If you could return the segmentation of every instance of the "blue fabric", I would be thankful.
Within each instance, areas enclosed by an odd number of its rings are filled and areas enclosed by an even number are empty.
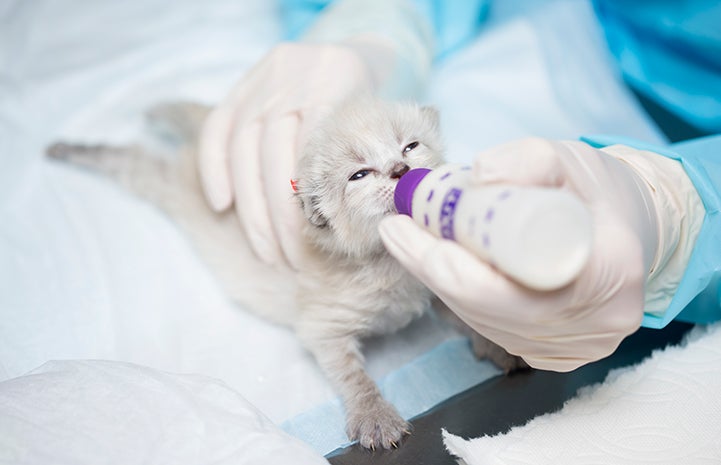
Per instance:
[[[451,397],[493,377],[501,374],[500,369],[487,360],[477,360],[473,354],[467,338],[447,340],[433,349],[387,375],[378,384],[386,400],[393,404],[403,418],[411,419]],[[345,415],[341,401],[336,399],[311,409],[288,420],[280,426],[283,430],[311,445],[321,454],[326,455],[336,449],[350,444],[345,433]]]
[[[611,51],[616,58],[627,82],[638,91],[697,128],[709,133],[721,133],[721,26],[721,2],[715,0],[592,0]],[[486,18],[491,0],[413,0],[419,10],[432,24],[436,41],[436,58],[441,58],[467,43],[476,35]],[[287,39],[297,38],[315,19],[318,14],[332,0],[281,0],[284,27]]]
[[[713,0],[594,0],[594,5],[599,19],[604,29],[609,48],[616,58],[627,82],[638,91],[697,128],[709,133],[721,133],[721,2]]]
[[[317,16],[332,0],[280,0],[280,10],[285,40],[295,40],[314,22]]]
[[[656,153],[680,161],[703,202],[706,214],[686,270],[674,296],[663,316],[645,315],[642,326],[654,328],[663,328],[674,319],[695,323],[707,323],[721,319],[721,240],[721,134],[672,145],[668,147],[659,147],[624,138],[600,136],[585,137],[581,139],[597,148],[614,144],[621,144]]]
[[[487,16],[490,0],[412,0],[422,15],[427,18],[433,28],[436,47],[435,54],[436,58],[441,58],[459,48],[475,37]],[[285,38],[289,40],[297,39],[314,21],[317,16],[332,0],[281,0],[281,9]]]

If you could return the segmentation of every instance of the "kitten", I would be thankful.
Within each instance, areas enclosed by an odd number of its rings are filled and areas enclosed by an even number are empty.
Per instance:
[[[404,434],[409,434],[410,426],[384,398],[364,367],[360,341],[370,335],[395,332],[423,313],[429,306],[433,295],[386,252],[377,230],[380,220],[396,212],[392,196],[398,179],[411,168],[437,166],[443,162],[438,116],[435,109],[408,104],[392,104],[365,97],[347,101],[334,110],[310,136],[298,163],[295,195],[306,219],[301,233],[305,243],[303,265],[297,274],[279,270],[254,260],[234,212],[214,213],[205,204],[195,167],[195,152],[186,149],[178,162],[151,157],[140,148],[83,147],[57,144],[47,151],[51,157],[66,159],[101,170],[137,193],[160,206],[185,229],[204,260],[210,265],[231,297],[262,316],[293,327],[303,344],[313,355],[342,398],[347,414],[346,434],[366,448],[395,447]],[[193,141],[208,109],[193,105],[172,105],[155,108],[149,115],[155,119],[169,121]],[[488,357],[507,372],[525,366],[523,361],[471,331],[474,350],[480,357]]]

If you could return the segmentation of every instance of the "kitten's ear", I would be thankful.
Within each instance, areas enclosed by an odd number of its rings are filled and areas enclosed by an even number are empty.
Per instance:
[[[424,106],[420,108],[420,113],[431,123],[433,127],[438,127],[440,124],[440,114],[438,110],[434,107],[428,106]]]
[[[320,228],[328,227],[328,220],[321,212],[319,206],[319,197],[311,194],[303,194],[300,190],[295,192],[295,196],[298,200],[306,218],[312,225]]]

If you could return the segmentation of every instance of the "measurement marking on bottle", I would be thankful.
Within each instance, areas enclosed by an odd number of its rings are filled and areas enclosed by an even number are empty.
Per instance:
[[[454,217],[458,201],[463,191],[457,188],[452,188],[445,194],[441,207],[439,220],[441,236],[446,239],[455,240],[454,225]]]

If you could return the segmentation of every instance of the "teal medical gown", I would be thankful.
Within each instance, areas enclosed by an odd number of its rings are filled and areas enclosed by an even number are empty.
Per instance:
[[[721,2],[714,0],[594,0],[593,4],[611,52],[615,56],[627,83],[636,91],[709,136],[664,147],[653,146],[617,137],[589,137],[586,142],[599,146],[621,143],[654,152],[680,161],[703,201],[706,215],[685,274],[666,312],[662,316],[645,315],[643,326],[661,328],[674,319],[698,323],[707,323],[721,319],[721,161],[721,26]],[[472,40],[482,26],[492,0],[413,0],[420,12],[428,18],[435,35],[435,58],[441,58]],[[331,0],[282,0],[284,25],[288,38],[298,37]]]

